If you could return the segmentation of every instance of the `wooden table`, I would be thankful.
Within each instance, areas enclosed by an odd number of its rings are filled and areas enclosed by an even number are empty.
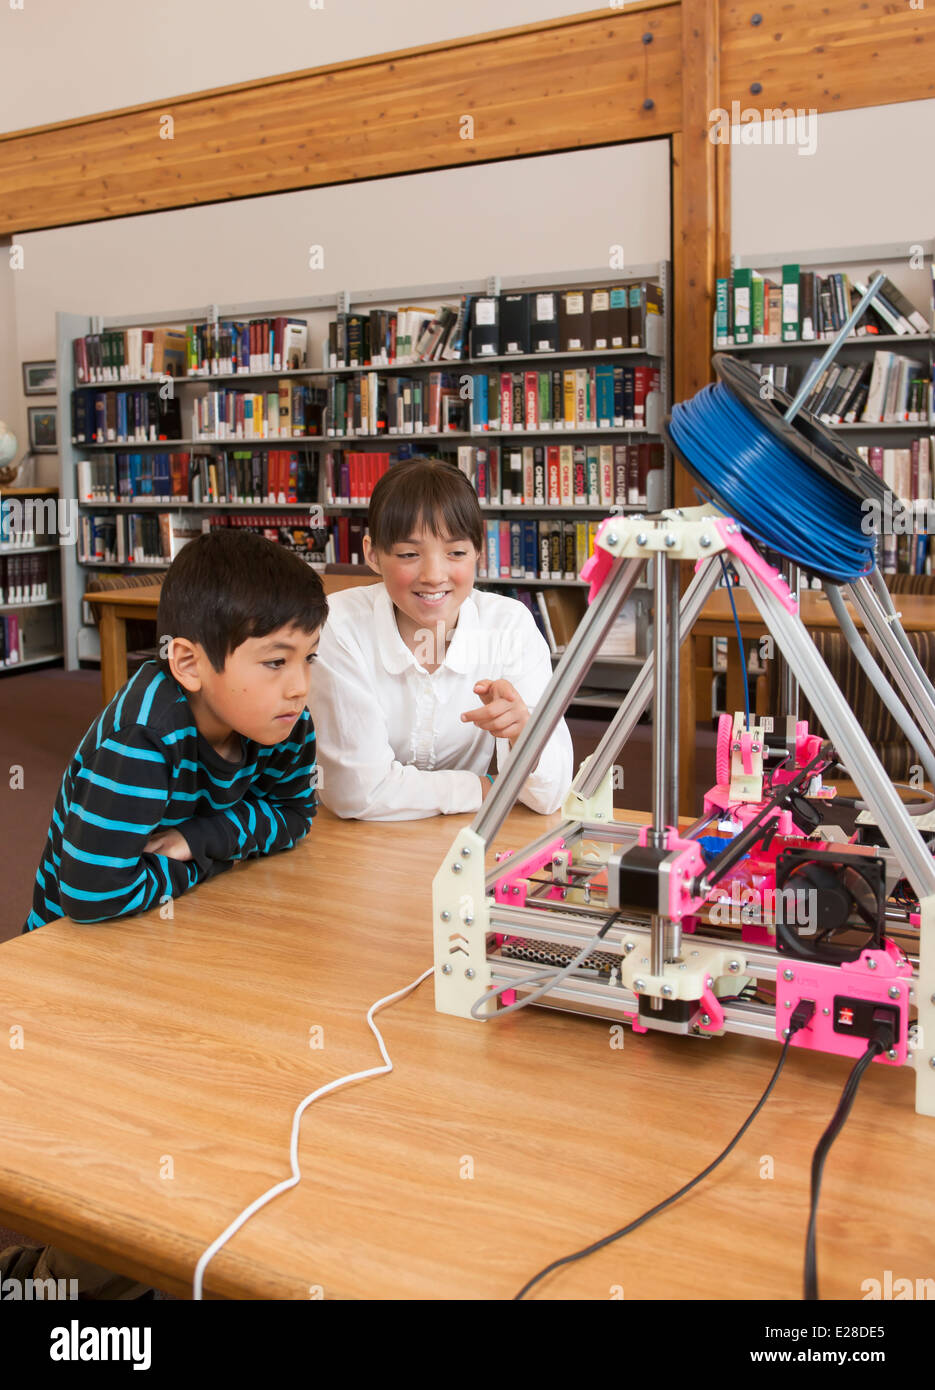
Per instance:
[[[185,1298],[199,1254],[252,1199],[289,1174],[289,1128],[297,1102],[328,1080],[381,1063],[364,1015],[372,1002],[411,981],[431,964],[430,879],[466,816],[383,825],[339,821],[322,809],[308,839],[294,851],[236,867],[174,902],[174,921],[154,911],[110,924],[77,926],[64,919],[0,946],[0,1018],[5,1038],[21,1027],[23,1047],[0,1047],[0,1221]],[[663,1034],[626,1037],[624,1050],[612,1049],[609,1022],[532,1008],[490,1025],[435,1013],[431,980],[378,1016],[395,1071],[318,1100],[303,1116],[299,1152],[303,1181],[258,1213],[207,1266],[205,1296],[276,1298],[507,1298],[548,1262],[610,1232],[678,1188],[720,1152],[759,1098],[778,1058],[778,1045],[733,1035],[707,1042]],[[532,1294],[544,1299],[673,1298],[800,1299],[811,1153],[835,1108],[849,1063],[792,1049],[778,1087],[740,1145],[696,1191],[623,1241],[550,1276]],[[931,1191],[935,1122],[914,1114],[912,1073],[873,1066],[825,1168],[819,1225],[819,1270],[824,1298],[859,1299],[866,1277],[932,1277]],[[519,848],[554,821],[519,809],[499,843]]]
[[[161,586],[155,585],[136,588],[85,593],[85,599],[99,608],[100,620],[101,674],[103,703],[105,707],[128,679],[127,663],[126,623],[128,619],[157,619]]]
[[[128,679],[127,663],[126,620],[131,619],[146,619],[157,620],[161,586],[144,587],[85,593],[85,600],[98,606],[100,614],[101,675],[103,703],[105,707]],[[325,592],[329,594],[348,587],[379,582],[379,576],[368,570],[359,575],[335,574],[320,574]]]

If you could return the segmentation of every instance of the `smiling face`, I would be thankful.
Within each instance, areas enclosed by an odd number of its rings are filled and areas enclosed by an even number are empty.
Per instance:
[[[366,536],[364,542],[366,560],[380,574],[396,610],[397,624],[404,641],[413,651],[420,642],[418,633],[437,632],[441,623],[447,633],[455,627],[461,605],[472,591],[479,552],[470,541],[445,535],[438,537],[421,525],[406,539],[392,545],[386,550],[375,550]]]
[[[229,653],[223,671],[215,671],[200,644],[176,638],[168,656],[173,675],[186,690],[198,729],[218,751],[231,754],[232,735],[241,735],[262,745],[273,745],[285,739],[294,727],[308,700],[311,664],[315,658],[321,628],[309,634],[296,626],[279,628],[263,637],[250,637]]]

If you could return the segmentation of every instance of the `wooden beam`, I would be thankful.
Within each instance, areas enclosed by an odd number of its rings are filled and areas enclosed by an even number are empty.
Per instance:
[[[717,236],[718,196],[716,169],[717,146],[710,140],[711,112],[718,105],[718,0],[682,0],[682,132],[673,137],[673,226],[674,400],[685,400],[709,382]],[[695,804],[695,691],[692,642],[686,642],[681,650],[679,725],[679,806],[682,814],[691,814]],[[680,465],[675,468],[675,501],[678,506],[694,506],[693,480]]]
[[[819,113],[935,97],[935,2],[922,0],[918,9],[908,0],[821,0],[757,0],[756,4],[738,0],[722,0],[720,18],[721,52],[720,106],[729,111],[734,99],[743,107],[816,109]],[[761,15],[761,23],[753,24],[755,14]]]
[[[675,0],[608,10],[246,84],[0,137],[0,231],[23,231],[293,190],[663,136],[680,127],[680,10]]]

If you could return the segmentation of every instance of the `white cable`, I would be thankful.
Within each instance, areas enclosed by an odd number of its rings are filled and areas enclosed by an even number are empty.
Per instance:
[[[306,1108],[317,1099],[350,1083],[389,1073],[393,1068],[381,1034],[373,1020],[373,1015],[385,1006],[409,994],[434,972],[434,965],[405,987],[375,1002],[367,1012],[367,1023],[377,1040],[385,1065],[347,1075],[324,1085],[303,1099],[294,1112],[290,1148],[291,1178],[274,1185],[244,1209],[201,1255],[196,1266],[193,1281],[193,1301],[201,1300],[204,1271],[211,1259],[246,1222],[254,1214],[275,1197],[297,1185],[301,1178],[298,1160],[298,1140],[300,1119]]]

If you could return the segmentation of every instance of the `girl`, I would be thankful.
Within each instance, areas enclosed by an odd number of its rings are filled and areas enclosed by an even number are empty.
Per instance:
[[[364,559],[383,581],[332,594],[311,682],[310,705],[317,734],[321,800],[340,817],[396,821],[477,810],[493,784],[488,769],[495,744],[500,769],[552,676],[549,650],[524,604],[501,595],[474,590],[475,565],[484,543],[483,521],[476,494],[463,472],[440,460],[415,459],[394,465],[376,484],[369,508]],[[557,727],[519,795],[522,802],[542,814],[557,810],[569,786],[573,769],[571,738],[563,720]]]

